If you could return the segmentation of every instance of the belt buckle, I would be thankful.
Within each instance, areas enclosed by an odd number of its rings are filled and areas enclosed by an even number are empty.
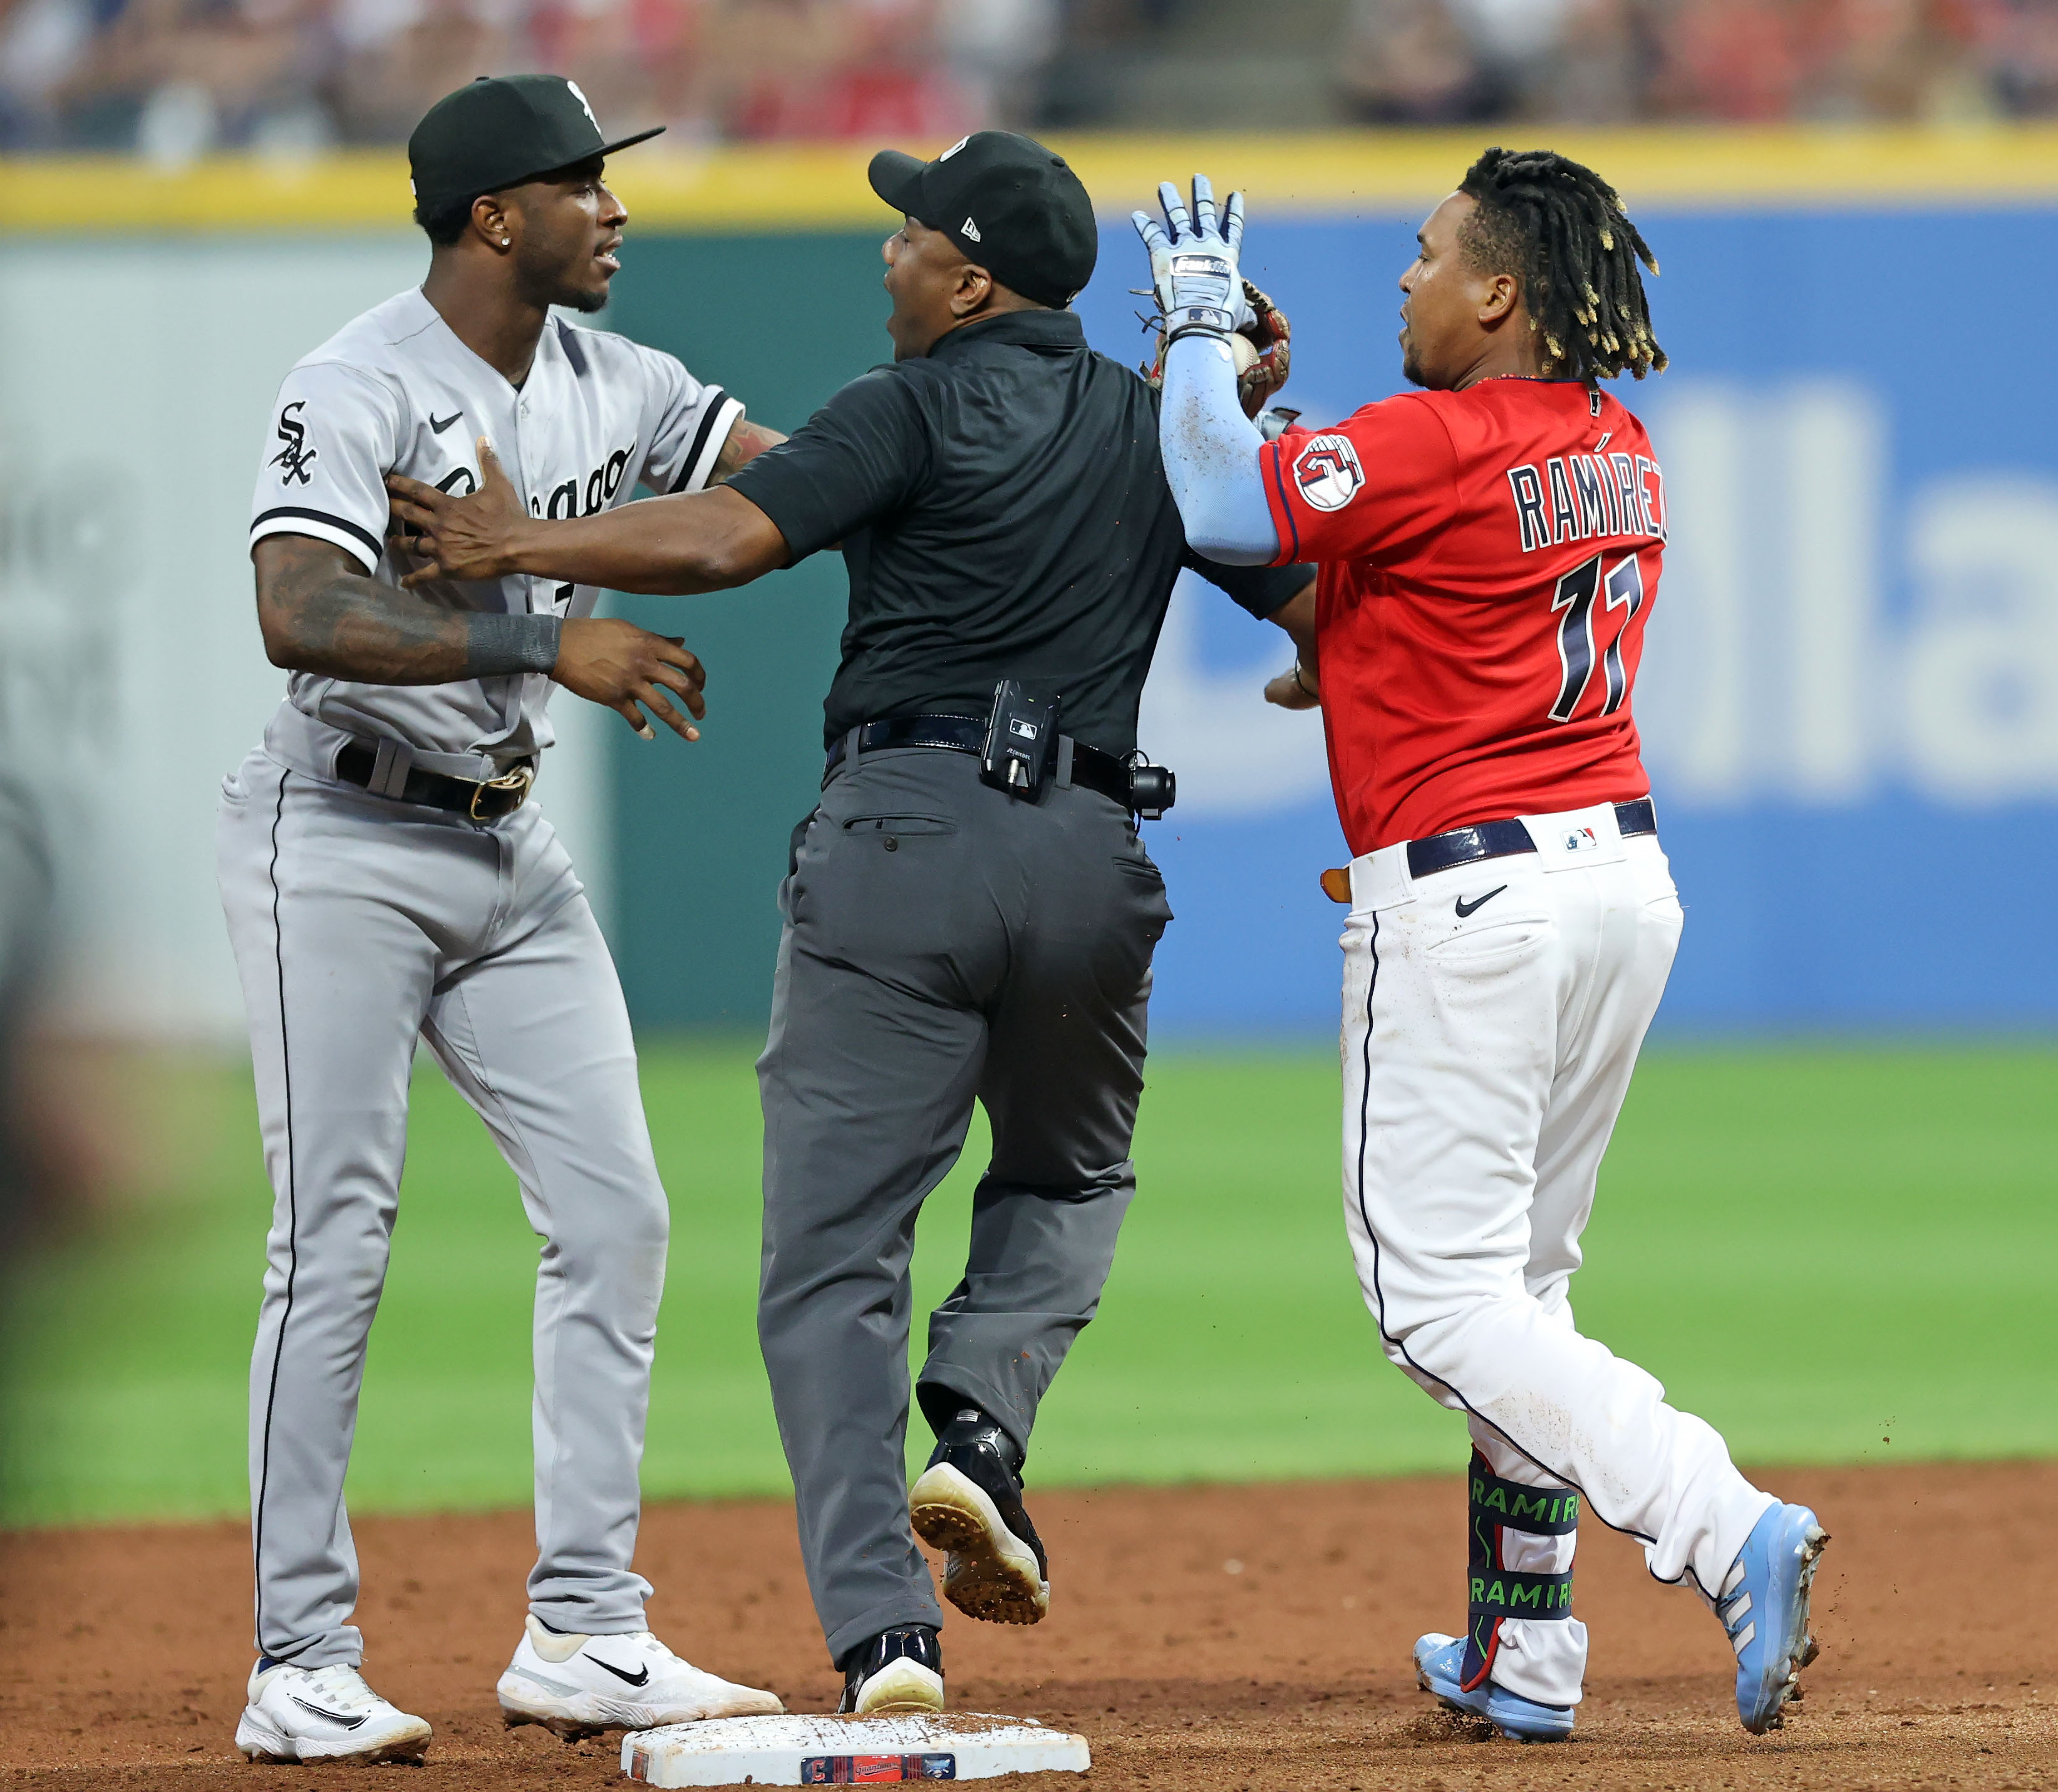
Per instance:
[[[488,792],[512,792],[516,793],[506,809],[496,811],[495,815],[510,813],[522,805],[533,782],[535,769],[525,762],[496,779],[479,782],[475,785],[468,807],[468,818],[476,822],[495,818],[481,813],[480,805]]]

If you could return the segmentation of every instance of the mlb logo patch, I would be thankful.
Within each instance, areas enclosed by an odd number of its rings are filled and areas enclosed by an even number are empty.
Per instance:
[[[1576,852],[1595,849],[1599,843],[1593,829],[1587,827],[1582,827],[1567,831],[1564,837],[1565,849],[1568,852]]]
[[[1340,435],[1325,434],[1313,436],[1302,448],[1293,463],[1293,477],[1305,501],[1315,509],[1329,512],[1341,508],[1354,497],[1365,483],[1361,467],[1349,439]]]

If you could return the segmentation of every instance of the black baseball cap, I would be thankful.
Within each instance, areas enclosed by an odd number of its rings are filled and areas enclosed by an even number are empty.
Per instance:
[[[659,125],[610,142],[606,141],[585,96],[575,82],[552,74],[480,77],[435,103],[417,125],[407,143],[411,178],[418,207],[430,208],[498,191],[598,156],[605,156],[659,134],[665,127]]]
[[[1025,135],[987,129],[971,134],[928,163],[900,151],[881,150],[868,169],[870,185],[886,204],[948,236],[967,260],[987,270],[997,281],[1039,304],[1062,308],[1087,284],[1095,265],[1099,244],[1091,201],[1081,181],[1064,160]]]

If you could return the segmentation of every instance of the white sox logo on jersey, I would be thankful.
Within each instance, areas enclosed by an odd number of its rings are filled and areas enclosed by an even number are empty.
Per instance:
[[[1293,463],[1293,477],[1305,501],[1315,509],[1332,512],[1348,503],[1364,485],[1364,475],[1352,443],[1341,435],[1325,434],[1313,436],[1302,448]]]
[[[305,427],[296,414],[304,410],[306,400],[296,400],[284,406],[276,424],[276,436],[284,447],[268,464],[281,467],[281,484],[312,484],[312,476],[308,470],[318,458],[319,450],[305,443]]]

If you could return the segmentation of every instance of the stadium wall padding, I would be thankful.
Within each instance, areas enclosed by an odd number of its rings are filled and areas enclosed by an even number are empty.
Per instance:
[[[1652,212],[1641,220],[1662,260],[1652,304],[1672,370],[1620,395],[1647,418],[1669,478],[1675,527],[1636,705],[1689,927],[1662,1021],[1675,1030],[2046,1027],[2058,1022],[2058,934],[2040,919],[2058,868],[2058,364],[2010,349],[2022,301],[2058,274],[2058,208]],[[752,593],[630,609],[688,638],[710,663],[709,738],[694,749],[616,738],[618,937],[632,1000],[646,1023],[759,1024],[765,1011],[788,830],[813,800],[820,713],[840,613],[840,570],[825,555]],[[1317,872],[1344,860],[1314,720],[1265,709],[1257,689],[1287,659],[1282,638],[1202,587],[1180,591],[1145,707],[1144,745],[1181,773],[1181,806],[1146,832],[1179,916],[1162,946],[1154,1019],[1168,1034],[1302,1034],[1334,1024],[1340,912],[1318,893]],[[789,428],[837,382],[885,355],[873,236],[646,240],[613,314],[618,326],[678,352]],[[1246,264],[1295,320],[1293,403],[1320,423],[1398,387],[1395,309],[1415,220],[1265,220],[1251,225]],[[1099,273],[1079,306],[1098,347],[1134,359],[1138,252],[1126,225],[1107,225]]]
[[[2058,375],[2019,320],[2058,269],[2058,130],[1928,140],[1893,132],[1602,137],[1579,145],[1621,180],[1664,265],[1653,304],[1672,371],[1623,395],[1647,416],[1667,471],[1675,529],[1637,706],[1689,925],[1661,1024],[1678,1030],[2048,1028],[2058,1023],[2058,940],[2045,920],[2058,844]],[[419,276],[426,248],[403,225],[404,169],[373,155],[301,169],[229,163],[178,173],[14,162],[0,189],[0,314],[15,345],[0,385],[0,744],[80,819],[70,944],[97,1024],[131,1035],[233,1036],[240,1009],[213,888],[213,793],[279,697],[252,618],[244,531],[251,476],[284,368],[352,314]],[[561,748],[539,792],[594,886],[641,1023],[757,1030],[765,1017],[788,835],[816,789],[821,697],[835,661],[844,594],[840,562],[825,554],[743,594],[621,605],[696,647],[711,669],[706,739],[643,744],[608,715],[560,697]],[[1145,705],[1145,745],[1182,773],[1182,805],[1149,831],[1179,916],[1163,946],[1155,1015],[1162,1035],[1306,1035],[1334,1026],[1338,912],[1314,884],[1341,856],[1315,721],[1263,708],[1258,684],[1286,661],[1283,640],[1212,595],[1179,591]],[[884,213],[860,192],[862,155],[810,149],[669,163],[646,179],[610,324],[673,350],[782,427],[887,352],[877,254]],[[1474,145],[1436,136],[1079,146],[1107,215],[1101,269],[1079,307],[1098,346],[1134,360],[1138,252],[1122,215],[1150,170],[1254,171],[1249,262],[1296,320],[1295,404],[1320,422],[1396,387],[1395,287],[1418,215]]]

